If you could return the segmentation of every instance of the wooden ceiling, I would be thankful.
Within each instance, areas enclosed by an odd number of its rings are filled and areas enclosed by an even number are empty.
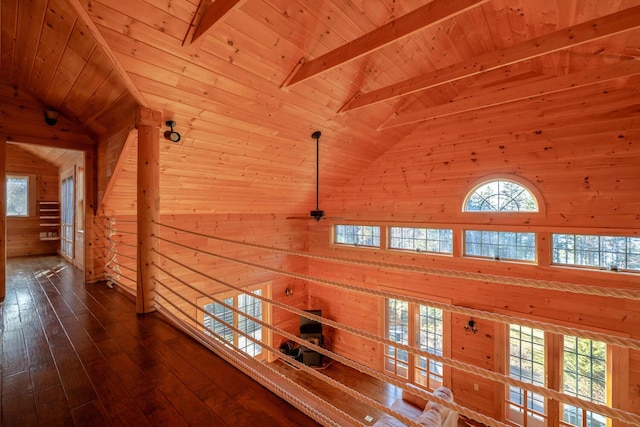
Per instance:
[[[81,126],[94,144],[121,130],[136,104],[163,112],[164,120],[175,120],[182,139],[178,145],[161,140],[162,196],[164,212],[228,212],[294,214],[306,213],[315,205],[315,143],[310,133],[321,129],[320,150],[321,201],[350,180],[397,143],[428,128],[433,120],[456,120],[459,114],[561,93],[576,99],[591,95],[595,84],[601,91],[618,91],[636,98],[640,87],[640,0],[438,0],[428,1],[206,0],[3,0],[0,7],[1,34],[0,79],[4,82],[1,133],[11,141],[47,144],[45,138],[34,138],[20,123],[20,111],[5,85],[42,106],[58,109],[71,126]],[[130,181],[122,181],[120,190],[114,186],[106,203],[116,210],[135,205]],[[119,165],[130,170],[135,163],[135,150],[128,149]]]

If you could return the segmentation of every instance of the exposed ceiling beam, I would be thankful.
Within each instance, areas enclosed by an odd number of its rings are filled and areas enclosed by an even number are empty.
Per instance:
[[[359,96],[351,100],[349,104],[342,107],[341,112],[352,110],[438,86],[489,71],[497,68],[538,57],[610,36],[635,29],[640,27],[640,5],[622,11],[573,26],[500,50],[488,53],[472,59],[414,78],[403,81]]]
[[[193,34],[191,41],[191,43],[195,43],[198,39],[208,32],[210,32],[218,22],[222,21],[225,16],[241,6],[246,0],[215,0],[205,11]],[[200,8],[205,0],[202,1],[199,7]]]
[[[410,35],[427,27],[435,25],[489,1],[490,0],[435,0],[350,42],[313,60],[304,63],[295,74],[284,86],[291,86],[361,57],[376,50],[380,49],[399,39]]]
[[[587,70],[558,77],[551,77],[544,80],[537,78],[528,83],[519,81],[511,87],[496,87],[494,93],[484,93],[480,96],[469,96],[463,99],[438,106],[402,114],[396,114],[377,129],[380,130],[452,115],[521,100],[574,89],[611,80],[640,74],[640,60],[631,60],[601,68]]]
[[[67,0],[68,4],[75,10],[79,17],[89,30],[94,38],[98,47],[102,49],[105,54],[109,59],[111,63],[122,79],[127,89],[141,106],[149,106],[142,94],[135,85],[123,66],[117,58],[115,54],[91,18],[87,10],[82,3],[86,0]]]

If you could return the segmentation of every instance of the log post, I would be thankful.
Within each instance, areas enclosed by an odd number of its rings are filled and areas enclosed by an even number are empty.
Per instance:
[[[140,106],[136,120],[136,127],[138,131],[137,190],[137,286],[136,309],[138,315],[155,311],[153,300],[155,288],[153,265],[155,258],[154,248],[158,245],[154,238],[157,228],[156,223],[159,218],[159,129],[162,123],[162,114]]]
[[[6,294],[6,142],[2,141],[0,149],[0,176],[2,176],[2,185],[0,185],[0,302],[4,301]]]

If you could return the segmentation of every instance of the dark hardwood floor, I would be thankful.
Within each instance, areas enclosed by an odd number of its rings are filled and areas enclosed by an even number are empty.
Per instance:
[[[65,263],[57,256],[33,258],[11,258],[7,264],[7,296],[2,305],[0,353],[1,426],[64,426],[155,425],[178,426],[193,425],[228,426],[316,426],[315,422],[163,320],[159,314],[136,316],[134,303],[126,296],[102,284],[84,285],[81,272]]]

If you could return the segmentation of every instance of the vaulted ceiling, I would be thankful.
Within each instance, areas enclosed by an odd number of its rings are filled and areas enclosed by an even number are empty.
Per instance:
[[[165,120],[175,120],[182,139],[178,145],[162,139],[161,182],[171,212],[205,211],[261,213],[304,213],[315,204],[315,143],[310,133],[320,129],[321,198],[345,183],[405,137],[428,128],[435,119],[457,121],[459,114],[520,102],[561,93],[575,100],[592,95],[594,87],[633,100],[640,87],[640,0],[513,0],[354,1],[280,0],[3,0],[0,7],[1,34],[0,78],[2,82],[0,134],[7,140],[64,147],[67,139],[73,149],[93,144],[124,128],[137,104],[161,112]],[[41,108],[54,108],[63,114],[62,126],[52,136],[39,133]],[[120,167],[134,166],[135,150],[129,149]],[[82,128],[88,139],[75,134]]]

